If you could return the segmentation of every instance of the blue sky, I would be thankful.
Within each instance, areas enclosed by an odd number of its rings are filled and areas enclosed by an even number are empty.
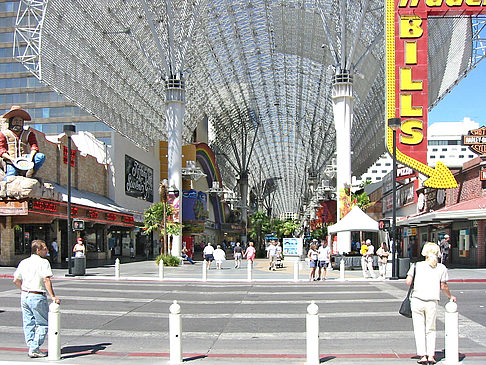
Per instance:
[[[486,125],[486,60],[482,60],[474,70],[470,72],[466,78],[464,79],[428,114],[428,124],[430,125],[436,122],[456,122],[461,121],[466,117],[470,118],[481,126]]]

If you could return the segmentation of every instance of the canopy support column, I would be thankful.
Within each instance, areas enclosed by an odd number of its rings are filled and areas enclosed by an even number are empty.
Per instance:
[[[334,119],[336,134],[337,171],[336,175],[337,217],[338,222],[342,217],[343,209],[346,203],[350,202],[350,197],[347,196],[348,191],[350,195],[351,175],[351,128],[353,116],[353,85],[352,76],[346,71],[341,71],[341,73],[334,76],[333,81],[332,92]],[[338,253],[351,252],[351,232],[338,232]]]
[[[166,81],[166,117],[168,136],[168,167],[169,195],[174,194],[173,206],[178,210],[178,214],[174,214],[174,220],[182,224],[182,134],[184,122],[185,102],[185,84],[181,74],[169,77]],[[180,256],[182,245],[182,234],[173,237],[171,250],[171,254],[175,256]]]

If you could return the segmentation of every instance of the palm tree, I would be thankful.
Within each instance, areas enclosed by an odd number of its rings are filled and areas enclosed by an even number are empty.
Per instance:
[[[164,217],[164,210],[166,214],[165,220],[166,224],[165,233],[169,236],[180,235],[183,227],[181,223],[171,221],[170,219],[174,212],[174,208],[168,203],[159,202],[151,205],[144,213],[144,225],[143,230],[148,233],[154,231],[158,231],[162,233],[161,230],[163,229]],[[165,253],[162,252],[164,248],[161,246],[161,254]],[[165,209],[163,208],[165,203]]]

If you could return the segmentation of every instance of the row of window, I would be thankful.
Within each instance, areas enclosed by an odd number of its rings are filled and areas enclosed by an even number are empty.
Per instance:
[[[33,120],[42,118],[46,118],[71,117],[86,116],[90,114],[77,107],[73,106],[66,107],[56,107],[34,108],[28,108],[27,110],[31,116]]]
[[[0,89],[18,88],[35,87],[44,87],[44,86],[37,78],[33,77],[25,77],[21,78],[18,78],[0,79]]]
[[[438,150],[438,148],[434,148],[433,147],[432,152],[437,152]],[[448,151],[448,148],[442,148],[441,151]],[[466,151],[467,149],[464,147],[459,150],[463,151]],[[451,151],[455,151],[457,150],[456,148],[452,148]]]
[[[105,124],[101,122],[75,122],[77,132],[78,131],[101,132],[111,131],[111,128]],[[35,123],[30,125],[31,127],[45,134],[58,134],[63,132],[63,126],[67,123],[49,123],[47,124]]]
[[[461,140],[428,140],[428,145],[461,145]]]
[[[439,155],[440,160],[441,159],[445,159],[446,158],[445,155]],[[464,155],[458,155],[457,158],[465,158],[467,157]],[[434,155],[430,155],[430,159],[434,159],[437,157]],[[474,158],[474,155],[468,155],[467,158],[472,159],[470,158]],[[455,156],[450,156],[453,157]]]
[[[27,103],[55,102],[61,102],[66,101],[64,97],[54,92],[34,92],[32,93],[22,93],[4,94],[0,94],[0,104],[4,104],[21,105]]]

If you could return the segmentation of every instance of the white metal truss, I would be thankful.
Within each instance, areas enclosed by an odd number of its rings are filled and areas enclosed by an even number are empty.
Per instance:
[[[251,155],[248,168],[250,189],[268,178],[276,178],[272,201],[272,212],[298,212],[306,200],[310,172],[322,178],[334,155],[336,145],[331,98],[332,77],[339,68],[352,70],[355,102],[352,130],[352,168],[355,176],[365,171],[384,151],[384,91],[383,0],[209,0],[205,1],[179,0],[57,0],[33,1],[21,0],[16,37],[16,56],[39,78],[142,147],[150,147],[166,137],[164,81],[176,71],[184,76],[186,88],[186,109],[183,134],[184,142],[188,143],[198,122],[207,116],[215,135],[210,145],[217,151],[227,153],[228,157],[219,161],[222,167],[248,160],[233,153]],[[429,57],[435,59],[429,70],[429,92],[431,105],[469,69],[481,59],[478,55],[484,48],[470,19],[438,19],[429,29]],[[229,170],[222,172],[226,186],[235,186],[236,177]],[[456,68],[442,67],[453,54]],[[255,144],[247,143],[255,137]]]
[[[41,31],[45,5],[45,1],[31,1],[21,0],[19,3],[19,7],[17,17],[15,24],[14,43],[14,57],[18,59],[25,67],[40,79],[41,79],[39,58],[41,41]]]

